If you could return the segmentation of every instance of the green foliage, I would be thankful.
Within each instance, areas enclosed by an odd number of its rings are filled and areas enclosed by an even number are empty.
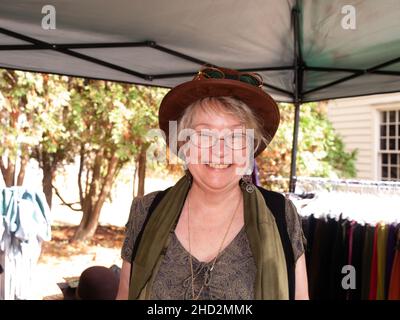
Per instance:
[[[142,145],[149,142],[144,140],[148,130],[157,127],[158,108],[161,100],[167,91],[163,89],[100,81],[64,77],[52,75],[6,70],[0,70],[0,154],[15,164],[22,150],[27,156],[36,158],[40,164],[42,159],[51,160],[51,168],[58,167],[63,163],[74,161],[83,149],[84,164],[83,169],[87,169],[89,174],[84,176],[89,178],[96,154],[102,153],[101,176],[104,177],[107,173],[108,160],[115,155],[118,159],[118,169],[129,161],[136,163],[138,154]]]
[[[81,207],[83,212],[83,217],[74,237],[75,240],[82,240],[91,237],[95,232],[100,212],[104,202],[109,195],[114,182],[123,166],[130,161],[136,163],[143,145],[147,143],[144,139],[147,131],[157,125],[157,117],[158,107],[164,90],[109,82],[78,79],[70,79],[71,111],[72,115],[69,128],[73,135],[72,139],[79,148],[80,166],[78,183]]]
[[[100,81],[73,79],[71,94],[72,121],[69,125],[77,145],[84,144],[86,151],[92,152],[103,149],[107,155],[115,154],[122,163],[135,159],[148,129],[156,127],[158,106],[165,89],[149,88],[123,84]]]
[[[357,154],[357,149],[350,153],[345,151],[344,144],[340,136],[335,131],[331,123],[327,118],[326,112],[323,108],[323,104],[311,103],[302,106],[301,112],[299,138],[299,156],[298,160],[299,166],[299,176],[314,176],[334,178],[350,178],[356,176],[355,162]]]
[[[323,104],[313,103],[308,103],[301,106],[300,115],[300,121],[298,141],[297,164],[297,176],[312,176],[336,178],[350,178],[356,176],[355,162],[357,155],[357,150],[350,152],[346,152],[341,138],[335,131],[332,125],[328,119],[326,111]],[[280,104],[281,119],[281,123],[277,133],[274,139],[267,149],[257,160],[260,170],[261,179],[263,184],[272,185],[268,181],[271,176],[278,177],[289,177],[290,173],[291,156],[293,133],[294,113],[294,109],[293,105],[287,104]]]
[[[68,95],[66,77],[52,76],[0,69],[0,154],[9,156],[11,161],[15,162],[18,150],[22,150],[31,153],[33,149],[40,145],[48,152],[54,152],[64,145],[60,141],[67,140],[69,135],[63,123],[63,108],[68,105],[69,96]]]

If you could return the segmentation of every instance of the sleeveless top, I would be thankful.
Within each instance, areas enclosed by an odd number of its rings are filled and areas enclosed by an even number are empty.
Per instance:
[[[204,282],[205,277],[211,277],[209,285],[204,287],[199,299],[204,300],[251,300],[254,296],[254,283],[256,276],[256,267],[244,227],[240,231],[221,253],[212,272],[210,272],[211,262],[201,262],[192,256],[195,279],[194,283],[195,293],[197,294]],[[173,232],[167,250],[152,284],[152,299],[169,300],[167,299],[183,300],[192,298],[189,252],[183,246]],[[159,191],[155,191],[142,197],[135,198],[132,203],[129,219],[126,225],[125,238],[121,253],[121,258],[131,263],[132,251],[136,239],[142,227],[151,204]],[[295,261],[304,253],[304,247],[305,239],[301,227],[301,222],[295,206],[289,199],[285,199],[285,218],[289,237]]]

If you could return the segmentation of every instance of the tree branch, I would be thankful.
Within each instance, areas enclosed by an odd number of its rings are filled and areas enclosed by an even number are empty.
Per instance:
[[[80,202],[71,203],[67,203],[61,196],[57,188],[52,184],[52,188],[54,189],[56,194],[60,200],[61,200],[64,205],[68,206],[71,210],[76,211],[82,211],[82,208],[79,209],[71,207],[76,204],[79,204]]]
[[[15,182],[15,166],[11,159],[9,155],[7,159],[8,165],[6,171],[6,179],[5,177],[6,186],[9,187],[14,186]]]
[[[92,212],[94,204],[97,200],[99,192],[99,187],[101,184],[101,167],[103,156],[103,150],[96,150],[93,162],[91,166],[91,181],[86,181],[86,186],[90,184],[88,189],[83,200],[82,207],[84,214]]]
[[[7,170],[5,166],[1,156],[0,157],[0,167],[2,174],[5,180],[6,177],[6,174]]]
[[[100,192],[96,205],[101,207],[103,203],[108,195],[111,189],[115,176],[116,171],[118,166],[118,158],[114,155],[113,155],[109,162],[105,179]]]
[[[27,149],[25,145],[22,150],[24,151],[20,158],[20,168],[17,179],[17,186],[22,186],[25,177],[26,167],[29,161],[29,156],[26,149]]]
[[[38,160],[39,168],[42,169],[43,169],[44,165],[43,164],[42,153],[41,153],[39,148],[37,145],[34,149],[34,158],[36,157],[37,162]]]
[[[111,185],[113,186],[115,183],[118,177],[120,172],[123,167],[123,162],[119,161],[118,162],[118,163],[112,179]],[[107,196],[107,199],[109,199],[111,203],[112,201],[112,196],[110,191]]]
[[[86,170],[86,174],[85,187],[84,196],[86,199],[86,195],[87,196],[89,192],[89,188],[90,184],[89,182],[91,178],[90,175],[91,171],[90,170]]]
[[[81,205],[82,205],[84,197],[86,197],[87,196],[83,194],[82,185],[82,174],[84,162],[84,146],[82,142],[81,146],[80,155],[80,160],[78,178],[79,197],[80,201]]]

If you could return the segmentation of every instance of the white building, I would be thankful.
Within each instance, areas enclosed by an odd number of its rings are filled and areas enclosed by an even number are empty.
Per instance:
[[[328,117],[333,124],[336,131],[343,139],[347,151],[358,149],[358,158],[356,163],[357,175],[357,179],[387,180],[400,181],[400,93],[379,95],[333,100],[328,102]]]

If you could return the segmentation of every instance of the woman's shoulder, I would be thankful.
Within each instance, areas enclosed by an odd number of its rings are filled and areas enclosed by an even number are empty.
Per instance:
[[[285,210],[285,214],[289,236],[291,240],[293,248],[295,261],[305,252],[305,247],[307,242],[302,229],[302,219],[295,205],[292,200],[290,200],[288,196],[285,196],[286,205]]]
[[[270,209],[274,210],[274,214],[277,210],[284,212],[283,211],[286,205],[286,199],[284,195],[282,193],[270,190],[265,188],[261,186],[257,186],[258,189],[264,197],[265,200],[268,206],[272,206],[271,207]]]
[[[148,210],[152,203],[158,193],[162,191],[163,190],[158,190],[146,194],[142,196],[138,196],[134,198],[131,205],[130,216],[130,220],[147,214]]]
[[[139,201],[141,201],[142,205],[146,210],[147,211],[157,194],[163,190],[158,190],[156,191],[155,191],[148,193],[145,195],[141,197],[140,197]]]
[[[295,205],[291,199],[285,194],[269,190],[259,186],[260,191],[264,194],[266,201],[273,207],[270,209],[278,208],[279,212],[275,212],[276,219],[278,214],[284,215],[278,217],[285,223],[287,232],[292,245],[295,261],[299,258],[304,251],[304,246],[306,242],[302,229],[302,225],[301,218]]]
[[[159,191],[154,191],[143,196],[135,197],[132,201],[128,220],[125,226],[125,238],[123,246],[121,251],[121,255],[122,259],[130,262],[131,260],[133,247],[137,237],[143,225],[149,210],[151,204],[158,193],[163,190],[157,190]]]
[[[279,192],[273,191],[260,186],[258,186],[258,188],[264,196],[265,199],[268,204],[272,204],[275,207],[277,207],[281,209],[284,209],[285,215],[291,219],[293,218],[293,216],[297,217],[298,213],[294,204],[293,203],[286,194]]]

